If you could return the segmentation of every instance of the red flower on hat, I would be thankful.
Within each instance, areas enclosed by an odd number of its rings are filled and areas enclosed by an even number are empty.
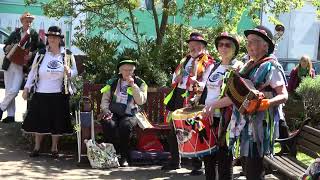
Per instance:
[[[205,40],[200,36],[192,36],[191,39],[198,40]]]
[[[228,32],[223,32],[222,31],[221,36],[229,36]]]
[[[267,32],[266,31],[261,29],[260,29],[257,28],[253,29],[267,36]]]

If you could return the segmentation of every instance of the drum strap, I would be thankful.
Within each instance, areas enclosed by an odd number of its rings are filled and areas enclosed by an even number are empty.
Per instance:
[[[207,90],[208,92],[207,87],[206,85],[201,95],[199,102],[199,104],[205,104],[205,100],[207,96]],[[211,70],[208,77],[209,78],[214,71],[220,66],[221,62],[216,62],[218,63],[215,63],[213,68]]]
[[[183,58],[180,62],[176,69],[175,68],[175,73],[177,76],[181,74],[183,71],[188,61],[191,57],[192,56],[188,56],[184,58]],[[172,97],[175,89],[175,88],[179,85],[177,84],[181,82],[175,82],[171,85],[172,87],[172,89],[168,95],[164,98],[164,102],[162,102],[166,105],[168,104]]]

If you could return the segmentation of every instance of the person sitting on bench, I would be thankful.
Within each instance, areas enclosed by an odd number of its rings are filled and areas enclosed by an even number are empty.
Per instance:
[[[134,75],[134,71],[137,65],[136,61],[130,60],[122,60],[118,65],[119,72],[118,77],[108,80],[107,84],[104,88],[100,89],[103,94],[101,102],[101,107],[103,115],[102,125],[103,129],[104,137],[106,142],[111,143],[115,146],[117,152],[121,156],[119,161],[121,168],[128,165],[127,161],[129,156],[129,141],[130,135],[133,129],[137,124],[137,119],[135,116],[138,110],[138,105],[142,105],[146,102],[147,98],[147,84],[139,77]],[[120,140],[116,137],[118,133]]]

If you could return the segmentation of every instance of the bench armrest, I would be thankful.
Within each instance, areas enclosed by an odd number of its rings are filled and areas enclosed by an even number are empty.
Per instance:
[[[301,132],[303,127],[312,119],[310,118],[306,118],[308,119],[304,120],[299,128],[299,129],[292,133],[290,135],[288,138],[276,139],[275,138],[275,142],[279,142],[279,143],[291,141],[297,137]]]

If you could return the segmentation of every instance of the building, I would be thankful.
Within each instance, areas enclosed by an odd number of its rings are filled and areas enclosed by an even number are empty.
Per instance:
[[[281,41],[279,42],[275,53],[277,57],[282,58],[299,58],[305,54],[309,55],[313,60],[320,60],[320,19],[317,18],[316,9],[309,1],[305,1],[305,5],[300,9],[294,10],[289,13],[281,14],[278,19],[282,22],[285,27],[285,32],[283,36]],[[263,13],[262,18],[262,24],[270,28],[270,29],[274,29],[275,26],[268,21],[268,15]]]

